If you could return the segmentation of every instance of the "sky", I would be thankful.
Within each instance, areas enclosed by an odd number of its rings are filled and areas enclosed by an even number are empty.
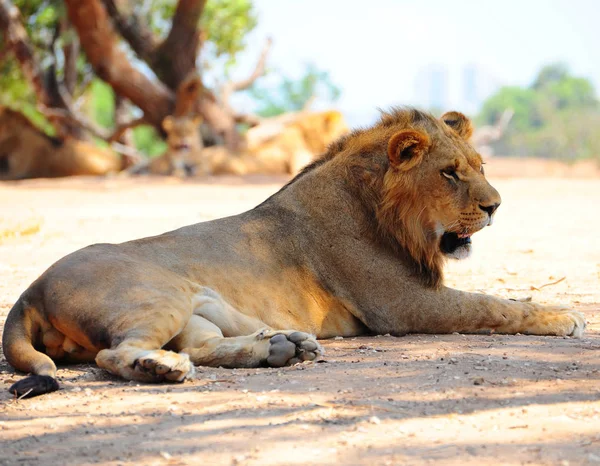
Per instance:
[[[369,2],[352,0],[254,0],[258,15],[258,26],[248,37],[248,46],[239,61],[234,76],[248,74],[261,50],[265,39],[269,36],[274,40],[267,66],[290,76],[301,76],[308,62],[329,72],[333,82],[340,87],[342,94],[334,106],[343,112],[352,125],[367,125],[376,118],[378,106],[384,108],[397,104],[427,106],[428,100],[423,94],[423,77],[431,67],[444,67],[449,83],[445,104],[449,106],[467,105],[461,95],[462,70],[468,65],[475,65],[485,95],[504,85],[529,85],[542,65],[558,61],[566,63],[574,74],[591,79],[598,93],[600,89],[600,0],[373,0]],[[321,102],[315,106],[331,106]]]

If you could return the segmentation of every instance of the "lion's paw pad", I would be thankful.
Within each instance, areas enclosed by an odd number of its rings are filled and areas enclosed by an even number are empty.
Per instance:
[[[156,350],[158,351],[151,351],[139,358],[134,363],[134,367],[136,371],[141,372],[147,375],[154,381],[159,381],[166,380],[180,382],[193,375],[194,368],[187,354],[170,352],[171,351]]]
[[[296,331],[288,334],[278,333],[270,338],[270,342],[269,355],[266,362],[272,367],[280,367],[294,364],[300,362],[313,360],[323,353],[321,347],[318,343],[312,336],[306,333]]]

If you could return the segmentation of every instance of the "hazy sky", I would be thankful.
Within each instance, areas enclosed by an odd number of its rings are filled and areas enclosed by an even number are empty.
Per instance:
[[[418,71],[431,64],[445,64],[451,73],[459,73],[465,64],[476,64],[489,75],[492,86],[507,84],[528,85],[543,64],[558,61],[566,62],[574,73],[591,78],[598,92],[600,88],[600,0],[373,0],[369,2],[350,0],[254,0],[260,18],[258,26],[248,39],[249,47],[240,61],[237,73],[246,74],[260,51],[265,37],[272,36],[274,43],[268,65],[290,75],[300,75],[306,63],[311,62],[328,71],[343,93],[336,107],[348,114],[352,124],[365,124],[373,120],[376,106],[385,107],[394,104],[418,104],[424,102],[417,93]]]

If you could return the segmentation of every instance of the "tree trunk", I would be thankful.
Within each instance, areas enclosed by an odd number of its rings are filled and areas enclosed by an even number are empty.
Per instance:
[[[126,55],[118,46],[118,40],[106,11],[100,0],[65,0],[69,17],[79,36],[81,45],[97,76],[111,85],[116,93],[127,98],[144,112],[145,117],[148,122],[157,128],[161,127],[162,120],[171,113],[174,107],[174,93],[158,82],[152,80],[131,65]]]
[[[77,60],[80,51],[79,40],[76,34],[71,34],[69,42],[64,45],[62,50],[64,57],[64,74],[63,83],[70,96],[74,95],[77,82]],[[71,27],[66,18],[61,23],[61,31],[63,34],[70,30]]]
[[[199,105],[200,113],[217,136],[217,142],[223,144],[231,151],[235,152],[242,149],[242,139],[236,128],[236,122],[233,115],[225,111],[212,94],[205,92],[202,97]]]
[[[116,128],[122,127],[128,124],[131,119],[127,107],[127,103],[125,99],[120,95],[116,95],[115,99],[114,118]],[[135,147],[132,131],[130,127],[124,131],[122,133],[115,141],[119,143],[129,147]]]
[[[125,0],[102,0],[117,29],[135,52],[171,90],[179,92],[185,85],[186,80],[191,79],[194,72],[201,38],[198,26],[206,0],[179,0],[170,31],[166,39],[157,47],[157,40],[139,18],[133,16]],[[241,138],[237,131],[235,116],[225,106],[218,104],[211,94],[204,92],[194,103],[188,99],[183,102],[178,102],[182,96],[178,96],[175,111],[178,115],[199,112],[214,132],[232,151],[240,149]]]
[[[179,0],[168,36],[154,52],[151,67],[162,81],[172,90],[176,90],[184,79],[194,70],[198,53],[198,48],[200,41],[200,33],[198,25],[203,12],[206,0]]]

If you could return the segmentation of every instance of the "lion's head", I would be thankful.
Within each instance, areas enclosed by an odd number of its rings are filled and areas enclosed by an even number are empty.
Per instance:
[[[201,117],[195,116],[168,116],[162,121],[162,126],[167,135],[167,144],[170,151],[177,152],[181,152],[185,153],[202,149],[203,145],[200,130]]]
[[[445,113],[439,120],[428,114],[414,109],[395,109],[385,113],[374,127],[355,131],[332,144],[325,156],[313,163],[315,167],[330,161],[332,165],[341,165],[344,172],[350,174],[351,185],[378,226],[377,231],[401,252],[407,253],[415,262],[418,271],[429,284],[437,286],[441,283],[443,262],[446,257],[461,259],[467,257],[471,250],[471,235],[492,223],[493,216],[501,201],[499,194],[485,179],[482,158],[468,142],[473,129],[470,120],[460,112]]]
[[[314,154],[322,154],[330,143],[349,132],[349,129],[341,113],[334,110],[319,112],[314,112],[304,115],[295,122],[295,126],[299,128],[303,135],[308,148]]]

